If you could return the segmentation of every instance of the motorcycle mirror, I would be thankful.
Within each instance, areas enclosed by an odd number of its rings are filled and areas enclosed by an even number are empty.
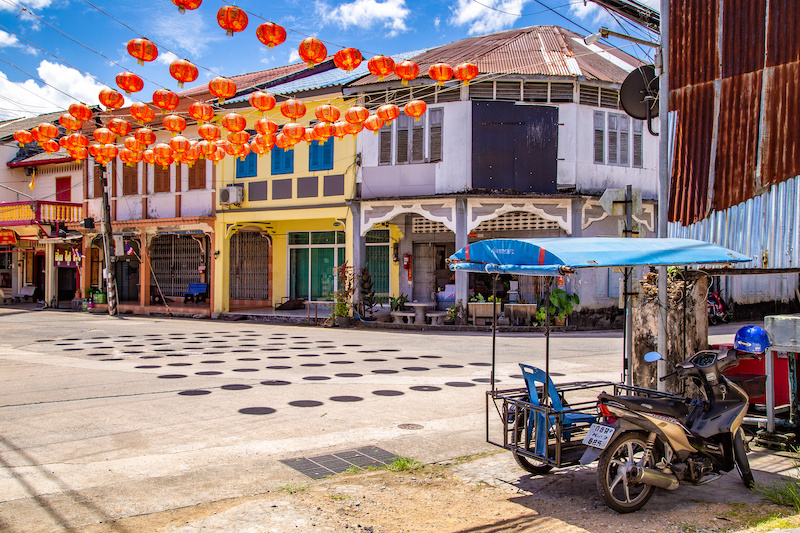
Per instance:
[[[662,357],[660,353],[653,351],[654,352],[649,352],[644,355],[644,360],[651,363],[659,360],[663,358]]]

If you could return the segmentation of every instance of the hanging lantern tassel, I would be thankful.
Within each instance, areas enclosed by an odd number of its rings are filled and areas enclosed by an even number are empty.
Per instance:
[[[34,190],[35,172],[35,168],[36,167],[32,168],[31,180],[29,184],[29,188],[30,190]]]

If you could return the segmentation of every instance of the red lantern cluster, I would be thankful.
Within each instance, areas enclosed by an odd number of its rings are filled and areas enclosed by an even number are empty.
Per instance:
[[[101,103],[109,110],[117,109],[121,108],[124,104],[124,97],[118,92],[112,89],[102,89],[99,94],[99,99]]]
[[[189,116],[197,120],[200,125],[213,119],[215,115],[213,107],[207,104],[200,102],[194,102],[189,106],[188,111]]]
[[[453,69],[448,64],[444,63],[437,63],[430,66],[428,71],[429,77],[437,81],[440,86],[443,86],[445,81],[450,80],[453,76]]]
[[[276,99],[271,95],[258,90],[249,95],[249,103],[255,108],[262,112],[262,114],[273,109],[276,104]]]
[[[152,121],[155,117],[155,111],[146,104],[138,102],[131,105],[130,110],[131,116],[135,119],[141,124],[144,124]]]
[[[361,54],[356,48],[345,48],[338,51],[334,56],[334,62],[337,67],[348,72],[358,67],[361,63],[363,59]]]
[[[116,75],[116,83],[126,94],[130,95],[131,93],[140,91],[143,87],[143,80],[136,74],[129,72],[124,72]]]
[[[163,113],[174,110],[179,105],[179,98],[177,94],[167,89],[158,89],[153,94],[153,104],[162,110]]]
[[[378,55],[372,57],[368,62],[368,68],[371,74],[378,76],[379,80],[383,80],[386,75],[391,74],[394,70],[394,62],[390,56]]]
[[[236,93],[237,88],[235,83],[230,79],[223,77],[216,77],[209,82],[209,91],[219,99],[219,103],[224,103],[225,99],[234,96]]]
[[[396,64],[394,70],[395,74],[402,80],[402,85],[407,85],[409,81],[415,79],[419,73],[419,67],[414,61],[405,60]]]
[[[305,104],[301,101],[293,98],[290,98],[283,102],[281,106],[281,113],[288,118],[296,119],[300,118],[304,116],[306,112],[306,108]]]
[[[313,37],[308,37],[300,43],[298,50],[301,59],[303,59],[308,64],[309,68],[313,68],[317,64],[322,62],[327,56],[327,48],[321,41]]]

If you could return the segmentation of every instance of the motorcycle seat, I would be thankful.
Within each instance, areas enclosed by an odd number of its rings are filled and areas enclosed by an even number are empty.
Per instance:
[[[608,401],[616,402],[627,408],[644,413],[650,412],[674,417],[681,420],[685,419],[689,412],[689,406],[685,404],[682,400],[676,400],[665,398],[650,398],[639,396],[616,396],[604,393],[602,393],[597,397],[601,402]]]

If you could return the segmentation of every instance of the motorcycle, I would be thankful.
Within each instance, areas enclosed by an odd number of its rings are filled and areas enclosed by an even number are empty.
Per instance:
[[[604,424],[593,424],[583,441],[588,446],[581,463],[587,464],[600,454],[597,470],[597,486],[607,505],[620,513],[634,512],[642,508],[653,494],[656,487],[673,491],[683,484],[701,485],[710,482],[736,467],[745,486],[751,488],[754,482],[750,469],[741,425],[747,411],[749,398],[745,391],[723,375],[723,371],[737,365],[741,352],[734,349],[700,351],[676,366],[674,372],[662,377],[662,381],[673,375],[694,381],[704,391],[705,399],[695,399],[653,391],[653,396],[615,396],[603,392],[598,397],[598,409],[604,420]],[[644,357],[647,362],[655,362],[662,357],[656,352],[650,352]]]
[[[714,325],[723,322],[730,322],[732,319],[730,312],[727,305],[721,296],[720,291],[709,293],[707,301],[708,303],[708,320],[710,325]]]

